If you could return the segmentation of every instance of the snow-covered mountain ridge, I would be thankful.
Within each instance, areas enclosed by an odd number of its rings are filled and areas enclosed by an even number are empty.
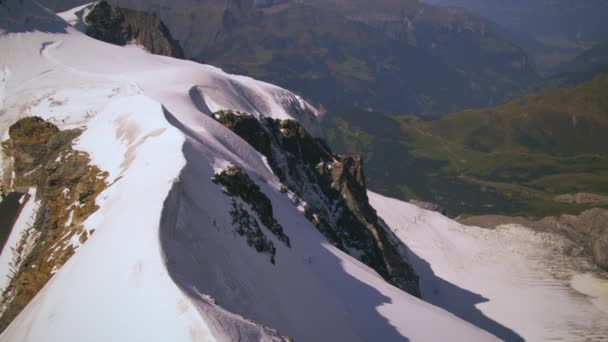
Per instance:
[[[245,77],[229,75],[214,67],[148,54],[141,50],[119,47],[92,40],[30,0],[5,0],[0,3],[0,69],[3,73],[0,133],[7,141],[9,127],[22,117],[38,116],[62,131],[81,130],[72,147],[87,154],[90,162],[104,172],[107,185],[94,201],[99,208],[79,224],[91,235],[84,241],[70,241],[74,253],[0,336],[0,341],[129,341],[278,340],[286,336],[299,340],[437,340],[458,336],[466,340],[496,340],[493,336],[443,310],[422,301],[390,285],[373,270],[332,245],[308,220],[290,197],[262,154],[210,116],[220,110],[241,111],[256,117],[298,121],[308,132],[315,132],[319,113],[291,92]],[[226,194],[226,187],[212,180],[232,166],[239,168],[270,204],[273,218],[290,242],[270,230],[259,211],[242,197]],[[240,214],[253,227],[253,238],[262,236],[274,246],[274,265],[267,256],[248,245],[247,233],[242,237],[232,209],[236,200]],[[3,171],[11,168],[12,160],[2,162]]]
[[[22,117],[40,116],[52,135],[77,135],[64,154],[86,154],[89,166],[99,168],[104,190],[95,194],[95,210],[81,222],[77,207],[88,200],[71,195],[88,193],[86,187],[68,186],[56,203],[69,200],[72,214],[59,221],[80,234],[63,238],[74,252],[0,336],[0,341],[247,341],[292,339],[303,341],[497,340],[604,340],[608,335],[606,305],[608,283],[587,264],[563,256],[564,245],[555,235],[535,233],[523,227],[509,226],[491,230],[463,226],[441,215],[366,191],[362,167],[356,158],[335,156],[314,135],[320,113],[291,92],[250,78],[231,75],[210,66],[153,55],[137,49],[114,46],[91,39],[30,0],[2,0],[0,8],[0,141],[10,139],[9,128]],[[23,207],[7,243],[12,247],[22,241],[37,211],[43,205],[37,189]],[[399,289],[401,279],[412,280],[412,268],[420,278],[420,293],[426,303]],[[0,256],[0,276],[10,274],[11,248],[5,248]],[[11,182],[14,160],[1,158],[3,181]],[[49,158],[49,169],[68,164],[61,159]],[[50,247],[51,254],[64,249]]]

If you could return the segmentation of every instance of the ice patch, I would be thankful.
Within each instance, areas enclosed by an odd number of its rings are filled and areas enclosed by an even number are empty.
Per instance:
[[[590,297],[592,302],[601,310],[606,313],[608,313],[608,280],[599,278],[591,273],[577,274],[572,278],[571,283],[572,288],[581,293]]]

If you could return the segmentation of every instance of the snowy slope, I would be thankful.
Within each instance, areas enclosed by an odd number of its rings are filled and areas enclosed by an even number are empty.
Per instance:
[[[77,29],[82,32],[86,31],[86,26],[85,19],[90,12],[95,6],[97,2],[91,2],[91,3],[79,6],[65,12],[57,13],[58,16],[64,20],[73,27]]]
[[[507,340],[517,340],[523,338],[531,341],[554,340],[576,341],[608,339],[608,282],[599,278],[607,275],[587,273],[583,270],[593,270],[585,261],[566,257],[562,254],[566,244],[560,237],[550,234],[535,232],[524,227],[512,225],[502,226],[494,230],[463,226],[435,212],[424,210],[413,205],[369,192],[370,201],[380,215],[396,234],[410,249],[410,260],[420,276],[422,294],[424,299],[446,309]]]
[[[96,199],[100,207],[84,224],[93,233],[0,337],[0,341],[145,341],[272,340],[283,334],[299,340],[443,340],[450,337],[465,340],[496,340],[493,336],[443,310],[416,299],[384,282],[374,271],[331,246],[280,191],[280,184],[258,152],[209,116],[216,109],[242,110],[257,116],[295,119],[314,132],[318,112],[289,91],[245,77],[228,75],[214,67],[148,54],[140,50],[117,47],[93,40],[26,0],[4,0],[0,8],[0,51],[0,70],[5,70],[4,103],[0,117],[0,136],[6,137],[7,127],[21,116],[39,115],[62,128],[85,127],[75,147],[90,154],[93,163],[110,173],[111,186]],[[230,200],[210,178],[230,162],[246,171],[273,203],[274,214],[292,241],[291,249],[275,241],[278,256],[275,266],[231,230]]]

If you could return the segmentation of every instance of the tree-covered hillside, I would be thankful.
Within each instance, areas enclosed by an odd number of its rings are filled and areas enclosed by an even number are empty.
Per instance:
[[[330,116],[326,123],[326,133],[331,144],[341,151],[360,151],[365,158],[369,184],[373,190],[408,199],[419,199],[440,204],[452,215],[493,213],[518,214],[541,217],[545,215],[580,211],[591,204],[567,204],[554,198],[559,195],[586,192],[608,195],[608,78],[604,75],[577,87],[548,90],[539,94],[533,94],[497,107],[453,113],[437,120],[427,121],[411,116],[393,116],[379,113],[351,112]]]

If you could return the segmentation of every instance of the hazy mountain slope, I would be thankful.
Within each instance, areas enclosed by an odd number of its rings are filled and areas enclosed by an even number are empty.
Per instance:
[[[602,42],[595,45],[590,49],[577,56],[573,59],[557,67],[554,71],[554,75],[540,83],[539,87],[543,87],[574,86],[590,80],[600,74],[608,74],[608,42]]]
[[[90,4],[94,1],[86,2],[78,0],[46,0],[43,2],[38,2],[43,6],[54,12],[64,12],[86,4]]]
[[[495,150],[493,151],[521,150],[531,152],[542,152],[558,155],[574,155],[583,153],[596,154],[605,154],[603,147],[608,145],[602,128],[608,125],[608,100],[605,96],[608,92],[608,77],[603,75],[578,87],[550,90],[543,93],[529,95],[522,99],[491,109],[474,110],[451,115],[429,124],[434,127],[432,132],[479,151]]]
[[[534,68],[522,50],[497,35],[487,22],[458,10],[439,9],[412,1],[383,0],[372,4],[364,1],[272,1],[268,2],[215,0],[196,1],[186,0],[168,2],[164,0],[142,1],[116,1],[120,5],[158,13],[177,39],[181,41],[187,55],[221,67],[229,71],[247,74],[292,89],[307,98],[330,109],[353,108],[412,112],[424,115],[436,114],[499,103],[506,99],[509,93],[517,92],[536,79]]]
[[[275,86],[244,77],[228,75],[216,68],[102,43],[72,29],[28,0],[4,0],[0,9],[1,36],[3,81],[1,135],[20,117],[36,114],[64,131],[74,128],[84,129],[73,148],[88,154],[92,163],[107,173],[107,187],[97,198],[98,209],[85,221],[77,223],[91,235],[86,241],[68,241],[74,253],[2,334],[2,341],[80,341],[137,340],[165,341],[240,340],[278,340],[284,335],[300,340],[440,340],[455,336],[467,340],[494,340],[493,336],[386,283],[376,272],[331,245],[309,221],[290,197],[261,154],[210,116],[219,109],[247,112],[257,118],[290,119],[299,121],[308,131],[314,131],[318,112],[293,94]],[[270,213],[290,242],[278,237],[276,227],[267,226],[257,207],[213,180],[235,166],[249,179],[248,187],[270,205]],[[265,249],[270,243],[276,250],[272,263]],[[12,161],[2,161],[2,171],[10,170]]]
[[[529,51],[534,54],[537,61],[541,67],[548,71],[594,45],[605,40],[608,34],[608,30],[604,24],[604,19],[608,14],[608,3],[602,0],[513,0],[509,1],[495,0],[426,0],[430,3],[441,5],[464,7],[474,13],[488,18],[513,31],[525,33],[538,43],[530,45],[521,41],[523,45],[528,45]]]
[[[426,2],[444,5],[459,6],[470,9],[495,21],[507,27],[541,36],[552,36],[581,41],[597,41],[602,39],[607,32],[602,19],[608,10],[608,6],[604,1],[598,0],[575,1],[571,0],[559,0],[555,1],[545,0],[514,0],[507,2],[496,0],[429,0]]]
[[[597,44],[587,51],[578,56],[573,60],[560,67],[558,71],[565,72],[593,72],[593,70],[599,70],[605,73],[608,63],[608,40]]]
[[[448,115],[438,120],[424,121],[407,116],[401,117],[353,112],[327,117],[329,143],[341,152],[360,151],[366,161],[369,186],[373,189],[403,198],[414,198],[437,203],[453,215],[464,214],[513,214],[537,217],[566,213],[577,213],[593,204],[569,204],[555,201],[554,197],[564,193],[587,192],[608,194],[607,174],[608,170],[606,147],[608,142],[604,133],[608,127],[608,77],[599,76],[593,80],[574,88],[553,89],[493,108],[467,111]]]
[[[411,259],[416,270],[420,275],[423,298],[493,332],[506,341],[528,340],[533,341],[544,341],[558,339],[574,341],[587,340],[604,340],[608,334],[608,284],[605,273],[601,273],[582,258],[570,256],[571,244],[559,236],[547,233],[540,233],[518,225],[509,225],[491,229],[463,226],[435,212],[424,210],[407,203],[370,193],[371,204],[378,209],[378,213],[404,242],[410,247]]]

